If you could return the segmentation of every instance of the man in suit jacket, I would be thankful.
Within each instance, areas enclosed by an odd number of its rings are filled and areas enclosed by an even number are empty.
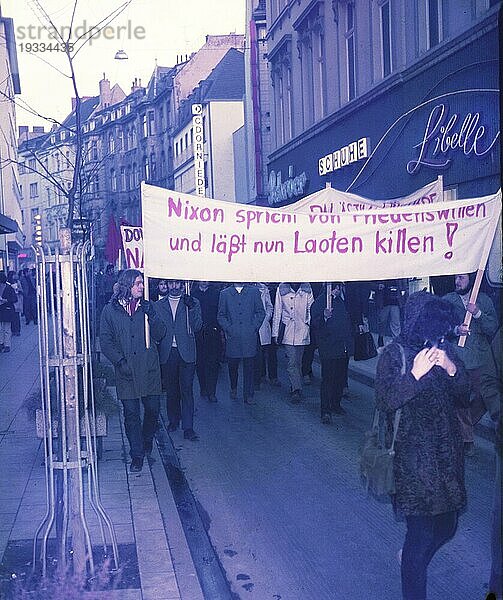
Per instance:
[[[219,306],[217,316],[218,322],[226,336],[226,353],[228,364],[232,399],[237,398],[238,373],[239,363],[242,359],[243,365],[243,396],[245,404],[254,404],[254,361],[258,347],[258,331],[265,318],[265,312],[258,288],[242,283],[234,283],[220,293]]]
[[[194,409],[193,386],[196,358],[195,334],[202,328],[201,308],[198,300],[183,292],[183,282],[179,280],[167,280],[168,295],[155,303],[156,312],[166,325],[166,333],[159,343],[159,358],[161,365],[161,373],[163,388],[167,395],[167,409],[169,421],[168,431],[172,432],[177,430],[181,420],[185,439],[196,441],[198,437],[193,428],[193,413]]]

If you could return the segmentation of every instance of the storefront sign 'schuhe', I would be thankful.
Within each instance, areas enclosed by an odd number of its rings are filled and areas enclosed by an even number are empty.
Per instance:
[[[322,176],[367,157],[369,153],[369,138],[365,137],[353,142],[344,147],[337,150],[319,159],[318,166],[319,175]]]
[[[444,104],[439,104],[432,109],[429,115],[421,142],[415,145],[414,148],[419,148],[419,155],[417,159],[408,162],[407,170],[410,175],[417,172],[421,166],[439,169],[445,168],[451,163],[452,159],[449,154],[456,151],[462,151],[466,157],[473,156],[481,157],[490,152],[500,136],[499,130],[492,139],[488,139],[486,127],[480,123],[481,117],[479,112],[472,113],[468,112],[463,118],[457,113],[453,113],[449,118],[448,107]]]

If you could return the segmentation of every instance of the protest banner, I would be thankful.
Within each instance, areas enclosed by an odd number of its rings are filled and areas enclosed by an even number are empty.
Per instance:
[[[328,187],[303,198],[297,202],[279,209],[288,212],[303,212],[308,213],[315,212],[331,212],[340,213],[405,205],[428,204],[443,200],[443,186],[442,175],[436,180],[407,196],[393,199],[373,201],[350,193],[344,192]],[[143,268],[143,241],[140,227],[131,227],[125,228],[121,227],[121,231],[124,248],[129,247],[125,258],[127,268]]]
[[[480,267],[480,260],[491,244],[501,208],[501,191],[488,197],[418,206],[405,206],[350,213],[293,213],[282,210],[224,202],[190,195],[142,184],[142,194],[145,272],[147,276],[216,281],[343,281],[386,279],[402,277],[421,277],[474,271]]]
[[[122,225],[120,228],[124,253],[124,260],[127,269],[133,268],[134,269],[143,270],[143,230],[141,226],[128,226]]]
[[[322,212],[339,214],[347,212],[404,206],[412,206],[435,203],[443,200],[443,179],[440,175],[436,180],[407,196],[397,198],[381,200],[372,200],[353,194],[328,187],[307,196],[294,203],[281,208],[289,212],[300,212],[317,213]]]

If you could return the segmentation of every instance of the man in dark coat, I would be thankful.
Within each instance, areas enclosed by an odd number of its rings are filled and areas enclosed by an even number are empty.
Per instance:
[[[320,358],[322,379],[320,392],[321,402],[321,419],[323,424],[330,424],[332,412],[336,414],[344,414],[344,410],[341,406],[342,393],[345,385],[347,365],[350,356],[353,352],[353,340],[350,317],[341,295],[342,283],[332,283],[331,290],[331,308],[327,307],[327,295],[325,291],[318,296],[311,308],[311,325],[315,330]]]
[[[167,280],[168,295],[155,303],[155,310],[165,325],[165,334],[159,344],[159,351],[163,389],[167,396],[167,409],[169,421],[168,431],[173,432],[177,430],[181,419],[185,439],[192,441],[197,441],[198,437],[193,428],[194,399],[193,394],[193,381],[195,372],[196,354],[195,334],[202,328],[201,308],[198,300],[183,292],[183,282],[179,280]]]
[[[487,407],[493,415],[498,411],[498,407],[491,406],[488,402],[489,399],[483,396],[481,386],[481,375],[484,367],[492,361],[490,342],[498,327],[497,315],[491,298],[482,292],[479,292],[476,303],[470,303],[470,296],[475,280],[476,273],[456,274],[455,279],[455,290],[443,298],[454,306],[457,314],[457,326],[454,331],[455,335],[467,335],[464,346],[455,346],[456,351],[462,360],[470,378],[471,386],[470,401],[468,407],[458,409],[458,417],[461,423],[466,455],[471,457],[475,451],[474,444],[473,425],[479,421]],[[469,328],[464,325],[466,310],[472,314],[472,320]]]
[[[237,398],[238,373],[239,363],[243,361],[243,397],[245,404],[254,404],[254,361],[258,347],[258,332],[265,318],[265,312],[262,302],[260,292],[256,287],[242,283],[234,283],[220,293],[220,297],[217,318],[220,325],[226,336],[226,354],[228,363],[232,400]]]
[[[165,325],[157,316],[152,303],[143,299],[144,284],[142,274],[133,268],[122,272],[116,284],[114,293],[110,301],[102,311],[100,325],[100,342],[101,350],[114,366],[115,370],[117,395],[123,404],[124,412],[125,430],[130,446],[131,461],[130,472],[141,472],[145,454],[149,454],[152,450],[153,439],[157,426],[160,405],[161,381],[158,352],[155,342],[160,340],[165,332]],[[145,334],[145,315],[147,315],[152,343],[147,348]],[[143,425],[140,416],[140,400],[144,407]]]
[[[12,333],[11,326],[15,316],[15,303],[17,300],[17,296],[15,291],[7,280],[7,276],[4,272],[0,272],[0,352],[10,352],[11,346],[11,335]]]
[[[217,402],[216,388],[222,351],[221,330],[218,324],[217,316],[219,297],[219,291],[215,285],[207,281],[199,281],[194,284],[192,295],[200,302],[202,317],[202,329],[196,333],[196,343],[197,353],[196,370],[200,388],[200,396],[207,399],[211,402]]]

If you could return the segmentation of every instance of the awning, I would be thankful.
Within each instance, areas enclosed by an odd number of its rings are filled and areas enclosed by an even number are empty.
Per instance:
[[[16,233],[18,230],[18,226],[16,222],[8,217],[0,213],[0,235],[5,234]]]

